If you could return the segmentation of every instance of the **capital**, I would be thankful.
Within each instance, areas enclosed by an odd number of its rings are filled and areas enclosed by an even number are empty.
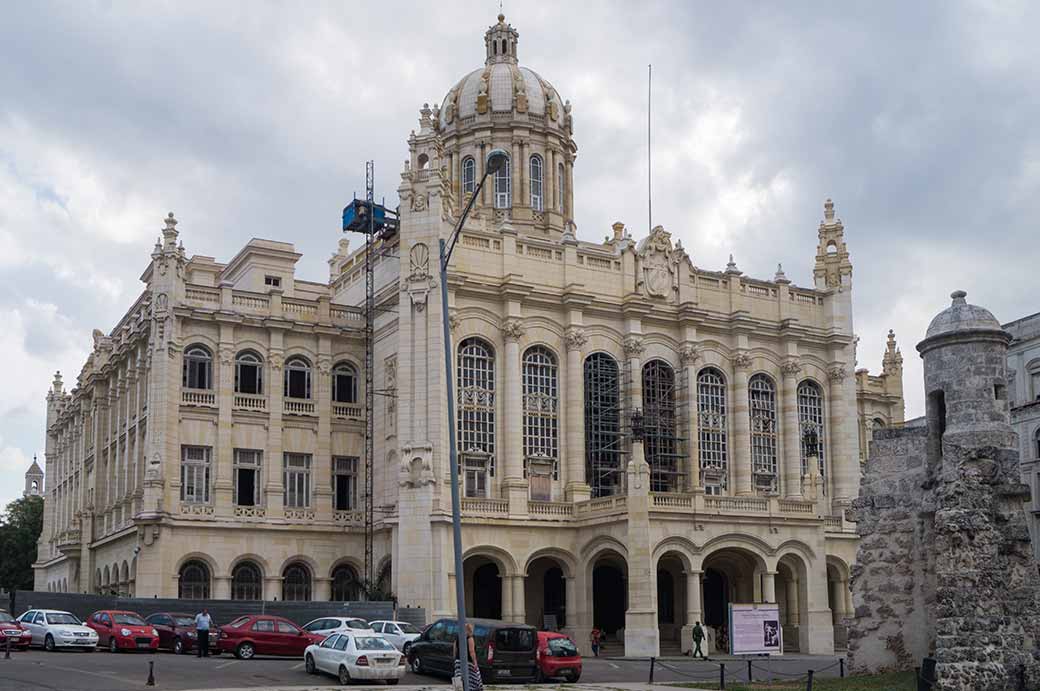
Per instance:
[[[624,339],[623,344],[624,354],[630,358],[639,356],[644,352],[645,348],[640,337],[631,336]]]
[[[735,353],[731,359],[732,364],[738,369],[746,369],[750,367],[752,363],[752,357],[747,353],[742,351]]]
[[[569,328],[565,334],[566,350],[581,350],[587,342],[588,338],[583,328]]]
[[[700,358],[700,350],[696,343],[687,343],[680,347],[679,354],[680,360],[683,365],[692,365],[697,363]]]
[[[526,331],[520,320],[516,319],[509,319],[502,325],[502,332],[504,337],[507,342],[517,342],[522,338]]]
[[[790,359],[783,363],[780,368],[783,375],[787,377],[796,377],[801,371],[801,365],[796,359]]]
[[[838,366],[831,367],[828,373],[830,380],[836,382],[840,382],[844,380],[847,375],[847,369],[842,365],[836,365]]]

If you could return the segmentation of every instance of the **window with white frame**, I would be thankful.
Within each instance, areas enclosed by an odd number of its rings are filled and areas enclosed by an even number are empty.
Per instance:
[[[239,506],[261,506],[261,496],[262,478],[261,474],[262,460],[262,451],[247,449],[235,449],[233,461],[234,469],[234,503]]]
[[[358,467],[359,461],[358,457],[332,457],[334,504],[334,510],[343,511],[353,510],[357,505]]]
[[[557,204],[558,210],[561,214],[564,213],[565,205],[565,168],[562,162],[557,165]]]
[[[462,190],[463,194],[474,194],[476,186],[476,170],[475,159],[472,157],[466,157],[462,163]]]
[[[235,366],[235,393],[252,394],[262,394],[262,361],[258,355],[250,351],[243,351],[237,355]]]
[[[706,494],[721,494],[727,485],[728,450],[727,405],[726,382],[721,372],[713,368],[705,368],[699,372],[697,380],[698,420],[698,440],[700,461]]]
[[[298,356],[289,359],[285,364],[284,395],[289,398],[306,399],[311,399],[311,371],[309,362],[303,358]]]
[[[195,446],[182,446],[181,481],[180,498],[182,502],[191,503],[205,504],[210,502],[211,457],[211,447]]]
[[[310,481],[311,465],[311,454],[285,453],[283,462],[284,504],[285,508],[310,508],[311,485]]]
[[[531,156],[530,161],[530,205],[533,210],[538,211],[543,211],[543,160],[540,155],[536,154]]]
[[[203,346],[195,345],[186,349],[183,359],[182,384],[183,388],[198,389],[212,389],[212,356],[209,350]]]
[[[749,381],[748,388],[750,423],[752,470],[757,488],[775,492],[778,473],[776,388],[773,380],[764,374],[756,374]]]
[[[818,457],[819,470],[821,477],[825,475],[825,442],[824,403],[822,389],[817,383],[806,379],[799,384],[797,391],[799,426],[801,453],[801,468],[803,476],[808,474],[808,459],[813,456]]]
[[[486,455],[468,454],[463,457],[462,469],[464,474],[464,496],[478,498],[487,496],[487,482],[488,478],[487,459]]]
[[[333,368],[332,377],[332,398],[334,402],[343,403],[356,403],[358,399],[358,393],[357,389],[358,379],[357,371],[353,364],[345,362],[340,362]]]
[[[458,432],[460,454],[482,455],[487,457],[488,473],[494,475],[495,427],[495,366],[493,350],[485,341],[470,337],[460,344],[458,352]]]
[[[503,209],[511,207],[511,162],[508,157],[505,162],[494,174],[494,208]]]
[[[548,349],[542,346],[534,346],[524,353],[522,374],[524,419],[523,428],[525,462],[534,459],[542,459],[551,465],[552,479],[558,479],[559,434],[558,429],[558,367],[555,355]]]

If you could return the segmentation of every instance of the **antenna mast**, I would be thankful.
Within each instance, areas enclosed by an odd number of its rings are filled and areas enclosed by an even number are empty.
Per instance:
[[[647,174],[648,182],[648,232],[653,230],[652,215],[652,161],[651,138],[651,94],[652,72],[652,64],[648,64],[648,80],[647,125],[647,137],[648,147],[647,151],[648,163],[648,170]]]

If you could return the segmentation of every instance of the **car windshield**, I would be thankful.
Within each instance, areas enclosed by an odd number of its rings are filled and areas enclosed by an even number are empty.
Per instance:
[[[53,625],[58,624],[73,625],[80,624],[80,621],[73,615],[69,613],[52,612],[46,614],[47,623]]]
[[[347,627],[358,630],[366,630],[370,628],[369,624],[361,620],[350,620],[346,622]]]
[[[548,640],[548,649],[553,656],[562,657],[574,657],[578,655],[577,649],[573,642],[567,638],[553,638]]]
[[[116,624],[139,626],[145,625],[145,623],[138,615],[129,613],[117,613],[113,615],[113,617]]]
[[[4,623],[8,623],[14,621],[13,617],[7,612],[0,611],[0,622]]]
[[[419,634],[420,630],[412,624],[404,622],[402,622],[397,624],[397,625],[403,634]]]
[[[194,618],[190,616],[182,616],[178,615],[173,617],[176,626],[194,626],[195,622]]]
[[[355,638],[355,645],[358,650],[369,650],[373,651],[392,650],[396,650],[396,648],[386,640],[382,638],[374,636],[360,636]]]
[[[247,622],[250,618],[249,616],[242,616],[229,623],[227,626],[233,628],[238,628]],[[194,619],[192,619],[192,626],[194,623]]]

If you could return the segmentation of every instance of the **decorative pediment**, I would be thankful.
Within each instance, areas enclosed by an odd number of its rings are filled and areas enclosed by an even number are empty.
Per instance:
[[[675,301],[678,297],[680,272],[679,265],[687,256],[680,243],[672,244],[671,234],[661,226],[656,226],[647,237],[642,240],[636,248],[637,262],[637,285],[647,297]]]

